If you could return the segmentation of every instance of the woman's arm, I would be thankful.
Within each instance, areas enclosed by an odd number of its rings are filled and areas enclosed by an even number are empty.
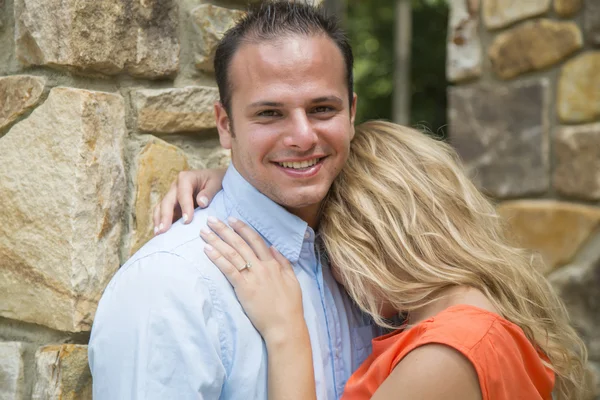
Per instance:
[[[201,236],[206,243],[205,253],[223,273],[232,285],[240,302],[248,316],[265,341],[268,354],[268,387],[270,400],[307,400],[316,399],[312,354],[308,330],[304,318],[302,302],[302,293],[291,264],[274,247],[268,248],[260,236],[251,228],[241,221],[231,218],[228,221],[230,227],[213,217],[209,217],[208,222],[209,229],[201,230]]]
[[[447,346],[439,344],[429,344],[417,348],[411,352],[399,362],[392,372],[373,395],[372,400],[412,399],[433,400],[441,399],[448,400],[479,400],[483,399],[476,370],[468,359],[456,350]]]
[[[291,335],[279,340],[267,340],[266,344],[268,355],[268,396],[269,400],[275,400],[316,399],[316,394],[312,356],[311,345],[306,324],[298,328]]]

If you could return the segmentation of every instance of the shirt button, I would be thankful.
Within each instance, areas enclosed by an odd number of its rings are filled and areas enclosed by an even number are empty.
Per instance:
[[[305,239],[309,239],[310,238],[310,234],[307,230],[307,232],[305,232],[304,237]]]

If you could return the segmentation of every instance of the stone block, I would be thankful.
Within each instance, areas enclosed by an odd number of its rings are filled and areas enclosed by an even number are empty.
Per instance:
[[[490,195],[499,198],[515,197],[545,192],[549,188],[548,145],[548,125],[545,111],[548,105],[547,96],[547,82],[542,79],[530,82],[499,86],[491,86],[453,87],[449,89],[449,131],[450,141],[459,153],[468,171],[476,184]]]
[[[135,218],[131,254],[135,252],[144,244],[154,236],[152,214],[154,208],[167,192],[180,171],[189,169],[188,161],[182,150],[159,139],[155,139],[147,143],[140,152],[137,158],[135,210]]]
[[[562,122],[573,123],[578,123],[591,122],[600,116],[600,51],[590,51],[581,54],[565,63],[560,73],[557,91],[557,110],[559,118]]]
[[[510,79],[522,74],[552,66],[583,47],[583,39],[579,27],[573,22],[562,22],[545,19],[540,19],[533,21],[529,21],[497,35],[489,49],[488,53],[494,73],[502,79]]]
[[[4,0],[0,0],[0,29],[1,31],[4,26],[5,11]]]
[[[597,400],[600,396],[600,362],[590,362],[587,369],[588,373],[587,382],[588,392],[588,396],[586,400]]]
[[[217,87],[189,86],[184,88],[170,89],[145,89],[136,91],[132,96],[136,107],[138,128],[142,131],[163,134],[182,132],[192,132],[216,127],[214,112],[214,103],[220,99]]]
[[[584,25],[585,36],[587,41],[593,45],[600,46],[600,2],[597,0],[585,0]]]
[[[218,141],[215,143],[211,141],[207,142],[201,142],[199,141],[193,142],[181,140],[170,140],[169,142],[182,149],[186,155],[189,163],[190,169],[221,168],[227,168],[231,161],[231,150],[223,149]]]
[[[209,72],[214,72],[214,55],[218,44],[224,33],[234,25],[236,21],[246,13],[242,11],[220,7],[210,4],[203,4],[192,10],[191,15],[195,37],[193,37],[195,65],[197,69]]]
[[[75,0],[16,0],[14,5],[16,53],[18,60],[26,66],[39,65],[68,70],[76,73],[113,75],[125,72],[137,77],[152,78],[161,78],[171,76],[178,70],[180,45],[178,34],[178,8],[176,0],[147,0],[143,1],[109,0],[90,2],[83,2]]]
[[[92,400],[92,377],[88,365],[87,346],[83,345],[65,344],[67,345],[53,345],[40,348],[36,353],[36,374],[32,397],[33,400]]]
[[[40,100],[46,83],[46,79],[42,77],[23,75],[14,75],[16,76],[0,77],[0,130],[4,129],[14,122],[17,118],[38,104]]]
[[[449,81],[456,82],[478,77],[482,74],[482,58],[481,41],[478,33],[479,21],[479,0],[458,0],[450,3],[450,10],[449,31],[447,45],[447,63],[446,74]]]
[[[586,200],[600,200],[600,123],[584,125],[561,127],[556,133],[554,146],[555,158],[554,187],[561,194]]]
[[[0,345],[0,400],[19,400],[23,398],[25,389],[24,384],[24,366],[23,357],[24,345],[20,342],[2,342]]]
[[[551,200],[519,200],[500,203],[498,207],[499,214],[508,222],[509,232],[518,245],[540,253],[545,263],[545,269],[541,272],[548,274],[559,267],[569,263],[600,225],[600,208],[589,206]]]
[[[67,88],[54,88],[50,92],[47,100],[26,119],[14,125],[0,141],[0,153],[3,157],[0,166],[0,253],[0,316],[46,326],[57,330],[73,332],[89,330],[100,295],[119,265],[118,253],[126,188],[123,159],[123,141],[125,133],[124,100],[120,95]]]
[[[598,250],[594,257],[561,268],[549,275],[549,280],[566,305],[571,322],[585,342],[590,360],[600,360],[600,337],[598,333],[600,329],[600,303],[598,299],[600,295],[600,250]]]
[[[483,17],[485,24],[488,29],[495,29],[505,27],[511,24],[528,18],[546,13],[550,7],[550,0],[529,0],[525,1],[503,0],[483,0]]]
[[[580,11],[583,4],[583,0],[554,0],[554,9],[557,14],[562,17],[571,17]]]

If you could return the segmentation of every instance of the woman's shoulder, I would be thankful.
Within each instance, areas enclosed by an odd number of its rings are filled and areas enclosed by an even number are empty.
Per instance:
[[[519,329],[501,316],[495,304],[481,291],[475,288],[458,286],[449,288],[440,294],[437,300],[419,310],[417,316],[419,322],[413,327],[420,327],[417,340],[432,340],[438,336],[449,345],[455,344],[460,346],[463,351],[473,348],[481,343],[484,338],[489,336],[496,337],[495,332],[507,329]]]
[[[544,365],[543,356],[528,339],[520,327],[495,313],[472,305],[460,304],[451,306],[434,316],[418,324],[404,333],[404,338],[392,365],[393,370],[404,371],[403,376],[418,363],[421,367],[420,371],[429,371],[439,375],[439,382],[461,379],[465,384],[465,388],[472,388],[474,375],[484,398],[511,399],[519,393],[527,393],[531,399],[546,399],[552,389],[554,382],[553,372]],[[456,370],[462,370],[462,377],[454,376]],[[435,360],[446,360],[443,364]]]
[[[421,339],[425,341],[434,339],[441,340],[447,345],[455,344],[463,350],[470,351],[490,339],[498,338],[504,335],[500,334],[507,330],[519,329],[497,313],[468,304],[458,304],[449,307],[433,317],[422,322]]]
[[[443,345],[456,350],[475,364],[486,364],[490,368],[494,368],[494,364],[506,364],[519,359],[524,355],[531,358],[539,358],[537,351],[520,327],[504,318],[497,313],[468,304],[456,304],[445,309],[433,316],[418,323],[410,328],[382,338],[378,342],[374,342],[374,349],[383,353],[388,352],[393,360],[392,367],[396,365],[413,350],[430,344]]]
[[[449,307],[426,319],[390,334],[377,338],[373,342],[373,350],[376,355],[385,354],[392,360],[391,367],[396,365],[412,351],[420,347],[430,344],[444,345],[457,350],[465,356],[469,357],[482,349],[482,344],[494,347],[494,340],[505,340],[505,320],[499,314],[468,304],[457,304]]]
[[[497,313],[468,304],[458,304],[448,308],[431,318],[424,321],[419,340],[426,341],[439,340],[464,352],[480,353],[492,349],[497,352],[502,349],[514,352],[533,351],[537,354],[537,350],[520,327]]]

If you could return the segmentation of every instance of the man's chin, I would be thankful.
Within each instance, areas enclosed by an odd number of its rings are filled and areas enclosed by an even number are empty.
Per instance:
[[[278,203],[295,215],[312,219],[316,218],[321,206],[323,200],[328,192],[319,193],[314,191],[309,195],[302,195],[301,193],[295,194],[288,194],[282,199]]]
[[[280,204],[287,208],[294,209],[298,209],[309,208],[314,207],[320,205],[325,197],[326,197],[327,191],[321,190],[315,188],[309,191],[306,191],[294,193],[295,192],[288,193],[282,198]]]

